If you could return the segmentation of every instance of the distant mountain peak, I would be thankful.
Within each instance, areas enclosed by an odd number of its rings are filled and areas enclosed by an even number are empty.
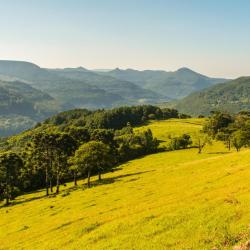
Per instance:
[[[196,72],[186,67],[183,67],[179,69],[178,68],[177,72],[182,73],[196,73]]]
[[[27,67],[40,68],[39,66],[33,63],[25,61],[11,60],[0,60],[0,66],[2,67],[6,66],[4,67],[18,67],[23,66]]]
[[[87,69],[81,66],[77,67],[77,70],[88,71]]]

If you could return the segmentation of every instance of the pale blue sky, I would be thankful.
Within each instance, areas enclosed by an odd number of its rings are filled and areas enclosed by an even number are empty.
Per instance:
[[[81,66],[89,68],[113,68],[117,67],[124,68],[173,70],[185,66],[208,75],[224,77],[235,77],[243,75],[250,75],[250,0],[244,0],[97,0],[0,0],[0,59],[7,59],[31,61],[43,67],[70,67]]]

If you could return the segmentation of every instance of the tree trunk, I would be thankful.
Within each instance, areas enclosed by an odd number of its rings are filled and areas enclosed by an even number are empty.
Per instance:
[[[99,181],[103,180],[102,179],[101,176],[101,172],[99,171],[98,175],[99,177]]]
[[[88,173],[88,186],[90,189],[90,180],[91,174],[91,170],[89,168]]]
[[[60,181],[59,170],[57,173],[56,187],[56,192],[58,195],[60,186]]]
[[[76,173],[74,170],[74,185],[77,186],[77,182]]]
[[[9,197],[7,193],[6,196],[6,205],[9,205]]]
[[[198,154],[201,154],[202,150],[201,146],[199,146],[199,149]]]
[[[51,173],[49,174],[51,174],[50,181],[50,190],[52,194],[53,192],[53,188],[52,175],[53,177],[52,171],[53,167],[52,156],[52,151],[50,154],[50,169]]]
[[[52,179],[50,179],[50,190],[52,194],[53,192],[53,186]]]
[[[6,205],[9,205],[9,186],[7,181],[6,184]]]
[[[46,166],[45,173],[45,180],[46,184],[45,182],[46,188],[46,196],[50,195],[49,194],[49,185],[48,181],[49,183],[48,178],[48,169]]]

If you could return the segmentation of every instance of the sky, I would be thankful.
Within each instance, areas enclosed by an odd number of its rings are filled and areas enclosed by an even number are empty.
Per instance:
[[[132,68],[141,70],[146,69],[158,69],[172,71],[182,67],[187,67],[199,72],[210,76],[234,78],[245,75],[250,75],[250,0],[244,0],[0,0],[0,59],[29,61],[37,64],[42,67],[57,68],[82,66],[91,69]]]

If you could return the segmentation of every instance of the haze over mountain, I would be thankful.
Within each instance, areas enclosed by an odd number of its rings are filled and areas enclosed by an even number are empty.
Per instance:
[[[131,69],[123,70],[117,69],[109,71],[102,70],[97,72],[86,69],[82,67],[75,68],[55,69],[46,69],[29,62],[15,61],[9,61],[1,60],[0,65],[1,95],[2,101],[0,108],[0,114],[1,118],[0,127],[5,134],[9,134],[8,129],[14,123],[16,128],[10,129],[10,133],[24,129],[34,125],[34,123],[60,111],[76,108],[86,108],[90,109],[109,108],[124,105],[153,104],[164,102],[184,97],[193,92],[213,85],[217,83],[225,82],[225,79],[210,78],[186,68],[182,68],[174,72],[159,71],[151,70],[140,71]],[[24,127],[22,122],[17,122],[16,118],[21,116],[24,121],[29,121]]]
[[[7,61],[0,61],[0,74],[19,78],[28,82],[34,87],[49,93],[55,98],[63,102],[70,103],[76,107],[95,108],[101,108],[117,106],[124,104],[153,103],[157,102],[161,97],[160,95],[148,90],[143,89],[132,82],[124,81],[110,77],[100,76],[100,75],[82,68],[59,70],[50,70],[41,68],[36,65],[27,62]]]
[[[68,68],[64,69],[48,70],[54,73],[59,76],[65,78],[73,80],[71,81],[76,81],[83,82],[88,85],[92,87],[98,88],[104,90],[104,91],[120,98],[120,102],[124,104],[128,104],[153,103],[157,102],[162,99],[163,100],[169,100],[169,98],[153,91],[145,89],[130,81],[122,80],[115,78],[115,77],[97,74],[97,73],[86,69],[82,67],[77,68]]]
[[[242,77],[235,80],[225,83],[216,85],[204,90],[191,94],[178,102],[175,106],[179,111],[189,114],[194,115],[200,115],[198,114],[208,115],[212,111],[220,110],[221,111],[233,112],[235,113],[244,110],[250,110],[250,77]]]
[[[142,87],[170,97],[174,99],[178,99],[182,98],[195,91],[203,89],[215,84],[222,83],[227,81],[226,79],[218,78],[211,78],[195,72],[187,68],[182,68],[178,70],[173,72],[169,72],[156,70],[148,70],[140,71],[131,69],[123,70],[118,68],[108,72],[102,72],[103,75],[107,75],[115,77],[124,80],[133,82]]]
[[[19,81],[6,81],[0,80],[0,135],[8,135],[13,133],[17,133],[34,125],[38,122],[60,111],[70,108],[69,106],[62,105],[48,94],[36,89],[32,87],[26,83]]]

